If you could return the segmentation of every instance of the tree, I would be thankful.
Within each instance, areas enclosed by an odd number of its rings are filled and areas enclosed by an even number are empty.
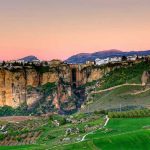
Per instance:
[[[2,65],[3,67],[6,63],[4,60],[2,63]]]
[[[122,61],[127,61],[127,57],[126,56],[122,56]]]

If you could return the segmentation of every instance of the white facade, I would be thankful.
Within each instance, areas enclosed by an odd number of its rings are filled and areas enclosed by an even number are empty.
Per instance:
[[[136,54],[135,56],[128,56],[127,59],[129,61],[135,61],[137,58]]]
[[[140,59],[144,56],[138,56],[139,60]]]
[[[110,58],[102,59],[97,58],[95,61],[96,65],[101,65],[108,64],[110,62]]]
[[[110,58],[110,62],[121,62],[122,61],[122,57],[112,57],[114,58]]]
[[[93,61],[86,61],[86,64],[90,65],[94,65],[96,63]]]

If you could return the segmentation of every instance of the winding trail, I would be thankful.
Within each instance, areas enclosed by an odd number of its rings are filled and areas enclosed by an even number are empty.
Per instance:
[[[91,132],[90,132],[84,135],[81,140],[77,142],[71,143],[60,145],[61,146],[66,146],[71,144],[75,144],[85,141],[86,136],[92,134],[94,133],[92,132],[98,131],[96,130]],[[106,118],[106,120],[103,126],[100,128],[98,130],[102,129],[107,126],[108,123],[110,119],[107,114],[105,118]],[[58,148],[60,146],[56,146],[52,147],[45,150],[55,149],[53,148]]]
[[[130,94],[132,95],[136,95],[144,93],[150,90],[150,88],[148,88],[142,91],[140,91],[133,93]]]
[[[99,130],[107,126],[108,122],[109,122],[109,118],[107,114],[106,116],[106,120],[104,125],[100,128],[99,129]],[[81,141],[78,142],[86,141],[85,140],[86,136],[90,135],[88,134],[94,134],[92,133],[96,131],[91,131],[93,132],[90,132],[86,134],[82,137]]]
[[[90,94],[96,94],[104,92],[113,90],[121,87],[128,86],[143,86],[141,84],[131,83],[133,84],[128,83],[124,83],[126,84],[123,84],[112,87],[102,90],[96,91],[91,92]]]
[[[106,127],[110,119],[107,114],[106,117],[106,121],[103,127]]]

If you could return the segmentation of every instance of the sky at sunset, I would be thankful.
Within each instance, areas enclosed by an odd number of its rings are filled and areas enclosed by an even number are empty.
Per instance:
[[[150,0],[0,0],[0,60],[4,59],[6,60],[15,59],[29,55],[34,55],[41,59],[47,60],[55,58],[64,59],[77,53],[89,52],[93,52],[101,50],[114,49],[118,49],[126,51],[131,50],[143,50],[150,49]]]

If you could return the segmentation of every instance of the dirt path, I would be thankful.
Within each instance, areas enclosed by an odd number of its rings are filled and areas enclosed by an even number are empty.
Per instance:
[[[144,93],[150,90],[150,88],[146,89],[142,91],[140,91],[133,93],[130,94],[132,95],[136,95]]]
[[[124,84],[115,86],[107,89],[96,91],[91,92],[90,94],[96,94],[104,92],[113,90],[121,87],[128,86],[143,86],[141,84],[137,84],[133,83],[134,84],[126,83]]]
[[[107,114],[106,116],[106,120],[105,123],[99,130],[107,126],[108,122],[109,122],[109,118]],[[86,136],[90,135],[88,134],[94,134],[92,133],[96,131],[91,131],[93,132],[90,132],[83,136],[83,137],[80,142],[85,141]]]
[[[28,120],[36,119],[39,117],[31,116],[9,116],[7,117],[0,117],[0,120],[3,121],[15,123],[16,122],[20,122]]]

